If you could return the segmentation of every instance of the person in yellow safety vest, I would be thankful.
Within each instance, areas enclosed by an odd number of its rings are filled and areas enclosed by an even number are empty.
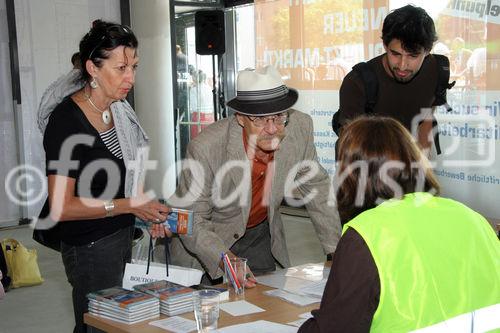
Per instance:
[[[299,332],[436,332],[483,332],[500,329],[500,244],[493,229],[481,214],[456,201],[439,197],[439,185],[427,161],[409,133],[401,124],[392,118],[378,117],[374,118],[362,117],[349,123],[339,138],[339,166],[337,172],[337,201],[340,217],[349,222],[344,226],[343,234],[333,257],[332,267],[319,309],[311,312],[313,316],[302,325]]]

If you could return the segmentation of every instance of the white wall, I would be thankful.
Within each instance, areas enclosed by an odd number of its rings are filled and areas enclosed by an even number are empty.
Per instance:
[[[23,136],[23,150],[22,159],[27,164],[40,168],[44,175],[44,154],[41,142],[42,138],[36,125],[36,112],[39,101],[46,87],[59,76],[71,69],[70,57],[78,48],[79,41],[89,29],[92,21],[99,18],[110,21],[120,22],[120,7],[119,0],[15,0],[15,13],[18,45],[22,103],[21,107]],[[43,202],[28,206],[28,217],[37,215]],[[41,189],[40,183],[27,184],[33,191],[33,195],[40,193]]]
[[[2,144],[0,147],[0,179],[4,179],[8,174],[17,164],[16,141],[11,80],[8,30],[5,0],[0,0],[0,140]],[[3,186],[0,190],[0,227],[10,225],[17,224],[20,214],[18,207],[14,203],[9,200]]]
[[[156,170],[149,171],[146,180],[146,189],[153,189],[158,197],[167,197],[174,192],[176,175],[174,165],[175,161],[173,104],[172,95],[172,73],[169,0],[146,1],[138,0],[131,0],[131,26],[139,41],[139,67],[136,78],[135,91],[135,109],[143,126],[148,134],[151,141],[150,160],[159,161]]]

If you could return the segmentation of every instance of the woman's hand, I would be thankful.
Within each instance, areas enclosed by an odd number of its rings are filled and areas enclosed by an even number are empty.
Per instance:
[[[159,202],[158,200],[149,198],[147,195],[140,195],[130,199],[130,212],[140,219],[144,221],[159,223],[166,220],[167,216],[171,209],[167,206]]]
[[[130,205],[132,214],[133,214],[140,219],[147,222],[152,222],[149,231],[152,237],[155,238],[171,237],[173,235],[168,228],[162,223],[166,221],[168,213],[172,210],[169,207],[155,199],[152,199],[144,194],[138,196],[130,199]]]

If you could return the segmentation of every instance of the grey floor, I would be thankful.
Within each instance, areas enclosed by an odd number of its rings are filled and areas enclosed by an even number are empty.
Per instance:
[[[38,263],[45,282],[39,286],[11,289],[0,303],[0,333],[25,333],[34,332],[38,333],[71,332],[73,327],[73,319],[71,299],[71,290],[66,278],[59,253],[48,249],[31,240],[31,229],[26,227],[0,231],[0,240],[7,238],[15,238],[29,248],[35,248],[38,252]],[[288,247],[292,265],[298,265],[310,262],[319,262],[325,259],[311,223],[307,217],[298,217],[283,214]]]

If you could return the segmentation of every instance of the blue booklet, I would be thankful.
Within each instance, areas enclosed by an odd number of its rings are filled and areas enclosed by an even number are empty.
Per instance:
[[[193,211],[174,208],[172,208],[170,213],[167,216],[167,220],[163,223],[169,228],[172,233],[179,234],[183,234],[192,235],[193,229],[193,215],[194,217]],[[136,217],[135,226],[141,228],[149,228],[152,222],[144,221],[137,218]]]

